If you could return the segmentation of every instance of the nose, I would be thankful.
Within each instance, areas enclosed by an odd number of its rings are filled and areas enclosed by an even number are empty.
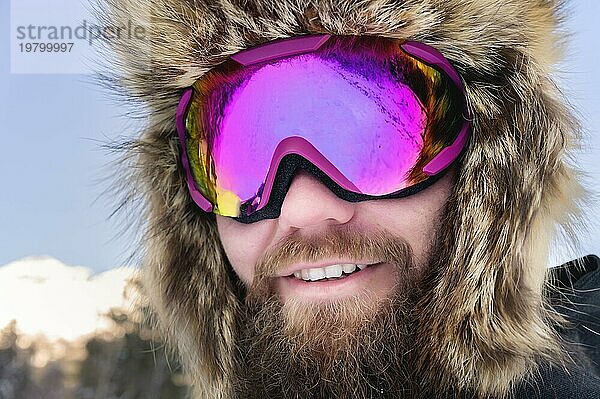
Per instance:
[[[342,224],[347,222],[353,217],[355,210],[355,204],[339,198],[327,187],[311,174],[301,169],[295,175],[282,204],[280,215],[278,219],[278,227],[284,231],[292,229],[301,229],[309,227],[315,227],[321,224]]]

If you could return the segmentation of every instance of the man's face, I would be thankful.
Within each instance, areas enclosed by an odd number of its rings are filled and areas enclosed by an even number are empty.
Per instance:
[[[350,203],[339,198],[309,173],[301,171],[296,174],[282,205],[280,218],[245,224],[217,215],[218,231],[227,256],[235,272],[246,288],[239,325],[238,347],[242,356],[238,361],[239,397],[255,397],[259,392],[270,397],[332,397],[367,396],[384,391],[391,397],[412,388],[415,379],[407,353],[418,356],[412,348],[416,303],[421,296],[420,281],[427,274],[429,262],[436,256],[434,248],[440,217],[453,185],[454,172],[450,171],[426,190],[404,198]]]

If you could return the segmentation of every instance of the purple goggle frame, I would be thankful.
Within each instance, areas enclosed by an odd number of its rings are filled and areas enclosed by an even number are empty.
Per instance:
[[[265,181],[261,189],[261,195],[246,207],[245,213],[235,219],[245,223],[278,216],[278,212],[267,212],[257,218],[249,217],[267,206],[276,182],[280,165],[284,157],[291,155],[297,155],[296,166],[301,165],[317,176],[321,171],[321,179],[329,179],[339,187],[334,192],[340,192],[339,188],[351,193],[361,193],[361,191],[316,148],[307,140],[302,137],[290,136],[280,141],[273,154]],[[329,39],[330,35],[308,35],[268,43],[257,47],[242,51],[229,58],[244,66],[248,66],[281,58],[314,51]],[[207,212],[213,212],[213,205],[199,190],[193,176],[186,148],[186,120],[188,109],[192,99],[194,88],[186,88],[177,107],[176,122],[183,165],[188,189],[192,198],[201,209]],[[403,191],[403,196],[419,191],[434,182],[449,165],[457,159],[466,145],[470,130],[470,123],[465,116],[463,125],[452,144],[442,149],[422,170],[425,174],[434,178]],[[464,95],[465,88],[459,75],[449,62],[437,50],[418,42],[408,41],[400,45],[404,51],[419,60],[442,71]],[[389,196],[375,196],[371,198],[394,198]],[[465,106],[464,113],[468,113]],[[303,164],[303,160],[309,162]],[[331,184],[326,184],[331,188]]]

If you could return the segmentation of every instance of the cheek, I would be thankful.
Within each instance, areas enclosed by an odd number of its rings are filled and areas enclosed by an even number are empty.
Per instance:
[[[451,181],[450,176],[446,176],[430,187],[416,194],[403,198],[368,202],[369,210],[365,210],[365,214],[371,214],[371,220],[376,220],[378,225],[403,238],[411,245],[417,265],[421,266],[425,264],[438,229],[439,220],[451,190]]]
[[[428,251],[431,239],[434,229],[434,224],[430,219],[431,215],[426,212],[425,208],[409,206],[408,204],[399,205],[395,200],[390,200],[389,204],[378,204],[376,215],[372,220],[377,220],[377,224],[394,235],[406,240],[412,249],[417,265],[421,265],[425,260],[425,255]]]
[[[228,218],[217,215],[216,218],[219,235],[224,249],[228,259],[237,275],[246,285],[250,285],[254,276],[254,268],[259,258],[265,250],[272,229],[268,220],[263,221],[251,224],[244,224]]]

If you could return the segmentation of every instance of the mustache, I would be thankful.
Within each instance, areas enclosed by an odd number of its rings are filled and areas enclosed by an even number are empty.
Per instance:
[[[269,280],[273,279],[292,264],[303,263],[311,263],[330,258],[351,258],[359,260],[371,260],[378,263],[389,263],[395,265],[398,269],[408,271],[414,268],[413,252],[409,243],[403,238],[382,228],[375,228],[365,229],[345,224],[329,226],[322,234],[309,236],[301,235],[298,231],[284,237],[258,260],[255,267],[255,274],[251,289],[253,292],[263,291]]]

